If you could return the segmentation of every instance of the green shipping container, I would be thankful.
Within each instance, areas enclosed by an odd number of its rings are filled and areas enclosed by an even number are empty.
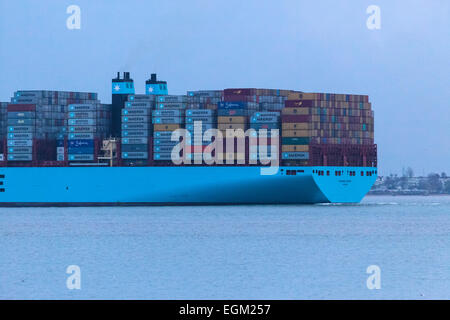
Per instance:
[[[283,138],[282,139],[282,145],[309,145],[310,143],[310,138],[306,137],[285,137]]]

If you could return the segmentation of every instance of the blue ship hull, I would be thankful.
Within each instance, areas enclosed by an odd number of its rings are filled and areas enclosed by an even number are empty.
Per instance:
[[[276,175],[261,175],[260,167],[221,166],[171,167],[6,167],[0,168],[0,184],[2,183],[0,195],[0,206],[86,206],[99,205],[103,206],[120,205],[203,205],[246,204],[290,204],[333,203],[359,203],[376,181],[376,167],[280,167]],[[342,171],[341,176],[336,176],[335,171]],[[318,175],[317,170],[324,171],[324,175]],[[357,175],[350,175],[350,171],[355,171]]]

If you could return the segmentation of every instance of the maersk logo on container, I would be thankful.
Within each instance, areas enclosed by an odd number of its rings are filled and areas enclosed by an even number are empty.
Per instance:
[[[175,144],[171,153],[171,161],[176,165],[192,163],[192,158],[194,158],[194,164],[202,164],[203,162],[209,165],[220,165],[224,164],[224,159],[223,155],[227,155],[225,164],[248,164],[257,164],[259,162],[263,165],[260,169],[261,175],[273,175],[278,173],[279,165],[279,158],[277,150],[279,150],[279,139],[275,139],[267,140],[268,132],[264,129],[257,131],[253,129],[249,129],[245,132],[241,129],[228,129],[225,131],[226,137],[224,138],[222,132],[217,129],[202,130],[202,121],[194,121],[194,133],[193,140],[191,138],[191,133],[185,129],[178,129],[172,132],[171,137],[171,141]],[[203,152],[192,155],[192,150],[191,141],[211,141],[212,142],[206,145]],[[248,141],[250,149],[255,150],[254,156],[247,159],[237,155],[245,155],[246,141]],[[273,129],[269,132],[273,136],[279,136],[279,129]],[[154,144],[160,144],[156,138]]]

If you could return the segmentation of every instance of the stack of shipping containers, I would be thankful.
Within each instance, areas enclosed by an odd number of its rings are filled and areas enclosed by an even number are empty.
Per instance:
[[[151,113],[155,103],[155,96],[149,95],[130,95],[125,105],[125,107],[122,111],[121,125],[122,129],[121,153],[122,159],[126,161],[125,164],[130,165],[144,165],[148,163],[149,157],[149,153],[151,153],[151,142],[152,130],[150,122]]]
[[[4,161],[5,161],[4,148],[5,143],[6,139],[7,115],[7,107],[8,103],[4,102],[0,102],[0,163]]]
[[[345,166],[349,165],[358,166],[367,164],[372,165],[376,157],[376,148],[374,144],[373,127],[373,113],[367,96],[361,95],[329,94],[325,93],[300,93],[296,99],[285,101],[286,107],[283,111],[282,121],[283,131],[282,145],[283,153],[282,158],[286,164],[305,165],[334,165]]]
[[[9,104],[7,111],[7,130],[8,134],[7,141],[7,161],[33,161],[33,140],[36,129],[35,123],[36,119],[36,105],[29,105],[15,104],[17,105]]]
[[[165,163],[172,160],[171,153],[173,148],[179,141],[172,141],[171,137],[173,131],[183,127],[184,123],[185,112],[187,105],[187,95],[164,95],[162,96],[157,96],[156,101],[156,108],[153,112],[152,117],[152,121],[154,129],[153,142],[154,153],[153,154],[153,159],[159,163]]]
[[[68,154],[68,161],[93,161],[95,157],[95,137],[97,126],[96,118],[97,110],[97,105],[93,104],[70,104],[68,110]]]
[[[186,95],[168,95],[166,81],[158,81],[155,74],[146,82],[146,95],[135,95],[133,81],[126,72],[123,79],[113,79],[113,97],[119,118],[114,121],[111,120],[111,105],[100,104],[95,93],[44,91],[16,91],[10,103],[0,103],[0,127],[1,153],[5,160],[26,165],[36,160],[53,161],[95,161],[101,139],[111,137],[111,121],[122,131],[114,137],[122,137],[118,149],[123,165],[172,165],[172,148],[179,142],[171,139],[174,130],[185,127],[191,135],[187,150],[188,157],[193,160],[203,160],[203,151],[210,142],[203,138],[206,130],[216,128],[220,130],[224,139],[223,152],[217,155],[219,159],[236,164],[260,159],[261,148],[255,145],[267,145],[267,158],[273,158],[272,147],[276,141],[280,148],[276,151],[284,166],[376,166],[376,146],[374,142],[374,120],[368,96],[324,93],[310,93],[273,89],[254,89],[250,88],[217,90],[188,91]],[[246,137],[244,149],[237,144],[238,140],[227,141],[227,129],[246,131],[251,128],[250,137]],[[281,135],[272,136],[272,129],[280,129]],[[267,130],[267,136],[263,136],[263,129]]]
[[[285,107],[282,111],[282,137],[281,141],[282,145],[282,159],[287,164],[302,165],[306,165],[309,160],[309,149],[311,130],[311,117],[309,108],[304,108],[299,100],[287,100],[285,103]]]
[[[205,131],[216,127],[216,117],[215,110],[209,109],[187,109],[185,118],[186,128],[190,134],[191,140],[188,142],[190,146],[188,156],[191,160],[199,162],[203,161],[203,152],[206,146],[211,143],[211,139],[206,139],[204,136]]]
[[[279,144],[272,142],[279,139],[280,119],[280,112],[276,111],[260,111],[254,113],[250,118],[250,129],[253,129],[249,149],[250,160],[261,160],[268,161],[272,156],[276,156],[271,152],[276,152],[279,157]],[[278,130],[277,133],[272,134],[273,130]],[[265,145],[266,151],[260,147]],[[256,133],[259,138],[254,137]]]
[[[67,122],[66,117],[68,110],[68,105],[74,103],[92,103],[97,101],[97,95],[93,93],[67,92],[53,91],[28,91],[24,90],[15,92],[10,104],[7,105],[6,125],[7,141],[8,148],[6,148],[7,156],[8,161],[18,162],[19,161],[60,161],[64,160],[64,139],[67,133]],[[109,130],[109,121],[106,122],[105,132]]]

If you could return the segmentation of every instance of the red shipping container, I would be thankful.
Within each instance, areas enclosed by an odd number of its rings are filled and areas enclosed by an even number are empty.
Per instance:
[[[254,95],[224,95],[224,101],[229,102],[258,102],[258,97]]]
[[[252,88],[233,88],[231,89],[225,89],[224,91],[224,95],[238,95],[249,96],[256,95],[256,89]]]
[[[281,118],[281,122],[284,123],[293,123],[310,122],[311,120],[311,116],[309,115],[282,115]]]
[[[30,111],[35,111],[36,109],[36,105],[34,104],[8,104],[7,107],[7,111],[13,112]]]

